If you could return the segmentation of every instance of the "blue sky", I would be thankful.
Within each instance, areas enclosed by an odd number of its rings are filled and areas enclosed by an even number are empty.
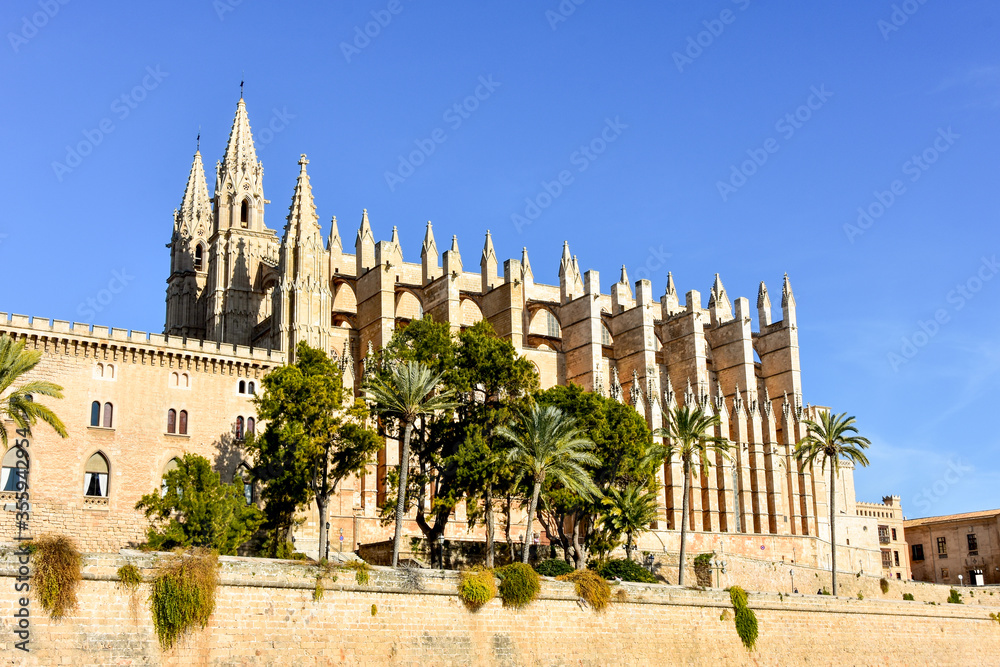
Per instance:
[[[0,146],[2,310],[152,331],[162,331],[172,210],[179,205],[199,129],[207,170],[221,158],[244,76],[248,109],[265,169],[266,224],[282,228],[302,152],[307,154],[320,217],[325,224],[336,214],[347,246],[366,206],[378,239],[398,225],[406,260],[418,261],[423,224],[432,219],[440,245],[456,233],[467,266],[477,266],[486,228],[491,230],[501,262],[528,246],[537,280],[555,283],[562,241],[568,240],[583,269],[598,269],[605,292],[627,265],[631,279],[649,277],[659,295],[671,269],[679,290],[708,292],[717,271],[731,296],[755,297],[761,279],[777,294],[783,272],[789,273],[797,297],[805,401],[852,413],[873,443],[870,468],[856,474],[859,500],[899,493],[910,517],[998,507],[1000,436],[990,420],[1000,391],[998,176],[1000,138],[1000,6],[985,1],[836,3],[543,1],[530,3],[393,1],[265,3],[261,0],[209,0],[163,3],[8,0],[0,11]],[[86,305],[117,276],[128,284],[97,312]]]

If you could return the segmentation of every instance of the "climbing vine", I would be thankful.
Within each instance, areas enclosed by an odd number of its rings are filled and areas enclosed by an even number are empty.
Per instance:
[[[737,632],[744,646],[749,650],[753,650],[758,638],[758,623],[755,613],[747,606],[748,596],[745,590],[738,586],[734,586],[729,589],[731,599],[735,612],[735,624]]]
[[[37,593],[40,604],[49,614],[51,618],[58,619],[77,606],[76,591],[77,586],[82,577],[81,571],[82,557],[71,540],[63,536],[41,537],[32,543],[34,571],[32,587]]]
[[[180,636],[197,623],[204,628],[215,607],[215,598],[218,581],[218,556],[216,552],[203,549],[197,549],[190,553],[177,553],[165,559],[152,583],[150,601],[153,621],[161,647],[166,650],[172,647]]]

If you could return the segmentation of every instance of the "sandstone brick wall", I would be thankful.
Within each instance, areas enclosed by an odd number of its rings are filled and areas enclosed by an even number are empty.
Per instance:
[[[342,573],[319,602],[312,599],[316,569],[284,561],[223,558],[216,610],[207,628],[195,630],[168,652],[160,651],[144,604],[133,618],[127,594],[116,590],[112,574],[126,559],[117,555],[87,556],[77,611],[58,623],[47,620],[32,603],[31,651],[27,656],[14,650],[11,619],[15,603],[12,575],[15,561],[9,556],[0,561],[0,664],[11,665],[462,665],[656,665],[678,664],[777,665],[802,664],[835,665],[993,664],[1000,649],[1000,628],[984,609],[962,605],[939,606],[913,602],[750,594],[750,604],[759,619],[758,649],[747,654],[734,630],[728,593],[623,583],[626,598],[599,614],[579,604],[571,585],[546,580],[541,598],[522,610],[505,609],[495,600],[476,613],[469,612],[455,596],[455,572],[374,570],[368,586],[358,586],[351,573]],[[129,553],[127,558],[148,572],[154,557]]]

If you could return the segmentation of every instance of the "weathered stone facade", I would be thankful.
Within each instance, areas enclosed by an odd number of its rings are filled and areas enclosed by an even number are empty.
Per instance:
[[[214,196],[209,198],[200,151],[195,154],[182,203],[174,218],[164,335],[150,337],[59,322],[0,317],[0,328],[46,352],[40,371],[68,388],[63,410],[73,435],[67,444],[41,428],[35,438],[38,512],[49,502],[74,507],[85,505],[81,489],[85,450],[110,450],[111,479],[128,478],[110,488],[113,521],[136,524],[132,504],[157,484],[164,464],[178,451],[196,451],[216,460],[226,479],[233,475],[240,456],[220,456],[214,449],[238,444],[237,417],[252,410],[246,396],[234,395],[236,378],[257,378],[291,357],[298,340],[322,348],[340,360],[348,387],[359,387],[367,354],[385,345],[398,325],[427,314],[457,330],[484,319],[536,367],[543,387],[573,382],[634,406],[654,429],[664,425],[664,413],[676,404],[696,404],[721,418],[718,434],[735,443],[733,460],[719,458],[708,474],[695,480],[690,494],[690,528],[708,543],[716,536],[766,536],[800,538],[812,546],[795,548],[795,538],[765,557],[809,558],[818,565],[829,552],[828,478],[798,466],[791,452],[820,408],[803,405],[795,296],[787,275],[781,283],[781,320],[774,320],[769,292],[762,282],[757,297],[755,332],[749,299],[731,299],[717,273],[705,307],[697,290],[679,293],[671,274],[658,302],[648,279],[630,283],[625,270],[605,295],[597,271],[582,271],[567,242],[562,249],[558,285],[536,284],[527,250],[500,265],[488,231],[477,271],[465,271],[456,236],[440,254],[430,221],[426,224],[419,263],[405,262],[397,228],[389,240],[376,242],[367,210],[363,211],[352,254],[346,253],[335,217],[324,247],[305,158],[299,159],[299,175],[281,239],[264,224],[263,166],[257,159],[245,103],[240,99],[223,160],[218,163]],[[386,535],[374,518],[387,467],[398,464],[398,448],[388,446],[369,475],[347,482],[331,519],[335,535],[346,535],[347,547]],[[836,492],[851,550],[849,570],[881,567],[875,520],[856,513],[852,467],[843,467]],[[682,481],[679,463],[661,470],[662,500],[655,532],[643,537],[643,549],[673,542],[680,524]],[[191,432],[184,440],[160,434],[174,401],[168,384],[172,371],[190,369]],[[120,391],[117,428],[109,434],[86,426],[86,406],[107,386],[129,387]],[[113,384],[93,377],[93,366],[102,359],[118,360],[120,376]],[[126,541],[115,536],[86,548],[115,549],[139,533],[131,527]],[[304,550],[314,549],[315,518],[300,531]],[[464,512],[460,509],[453,530],[463,531]],[[67,468],[49,468],[47,461],[58,461]]]
[[[914,580],[954,585],[1000,584],[1000,510],[984,511],[909,520],[905,522],[906,539],[909,546]]]

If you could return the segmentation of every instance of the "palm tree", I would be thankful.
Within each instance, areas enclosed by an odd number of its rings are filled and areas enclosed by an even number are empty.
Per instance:
[[[57,415],[48,407],[34,401],[33,396],[46,396],[54,398],[62,398],[62,387],[51,382],[40,380],[29,381],[15,387],[15,383],[24,375],[36,367],[43,354],[38,350],[25,351],[25,341],[16,342],[4,333],[0,338],[0,396],[5,396],[0,403],[0,441],[5,449],[8,443],[8,435],[5,424],[5,420],[12,420],[18,429],[30,433],[31,427],[40,420],[50,425],[62,438],[68,437],[66,428]]]
[[[858,431],[855,425],[855,416],[848,417],[845,412],[834,416],[828,409],[820,413],[819,423],[809,420],[804,421],[807,431],[807,435],[798,442],[794,451],[794,457],[802,464],[808,464],[811,470],[818,459],[821,464],[821,471],[825,471],[826,465],[830,465],[829,501],[832,586],[833,595],[837,595],[836,545],[835,532],[835,487],[836,477],[841,463],[846,460],[865,466],[870,463],[862,451],[872,444],[867,438],[857,435]]]
[[[712,429],[721,423],[717,415],[708,416],[698,407],[685,406],[675,406],[668,414],[668,425],[666,429],[657,429],[653,435],[667,438],[666,451],[666,458],[668,465],[675,455],[681,460],[683,471],[682,512],[681,523],[681,540],[679,558],[678,585],[683,585],[684,581],[685,558],[691,473],[695,465],[703,476],[712,463],[713,454],[720,454],[725,457],[729,456],[730,444],[726,438],[711,435]]]
[[[625,546],[627,558],[631,561],[633,545],[633,535],[644,532],[657,515],[657,494],[645,484],[630,483],[623,488],[612,487],[606,495],[606,508],[603,514],[603,521],[607,531],[616,535],[626,534]]]
[[[434,375],[427,366],[419,362],[410,361],[405,363],[394,364],[390,369],[388,379],[376,378],[365,388],[366,399],[373,403],[375,412],[399,420],[403,436],[403,446],[400,458],[398,490],[392,563],[397,568],[406,506],[406,493],[411,437],[415,422],[426,415],[453,408],[455,404],[452,389],[434,394],[442,375]]]
[[[497,435],[510,441],[513,446],[508,453],[508,460],[514,469],[528,478],[532,484],[532,494],[529,504],[522,559],[523,564],[528,562],[534,517],[543,482],[548,478],[585,497],[592,497],[601,495],[589,473],[583,466],[599,464],[599,459],[590,452],[594,445],[577,425],[575,420],[557,407],[534,404],[527,414],[522,414],[519,419],[497,429]]]

